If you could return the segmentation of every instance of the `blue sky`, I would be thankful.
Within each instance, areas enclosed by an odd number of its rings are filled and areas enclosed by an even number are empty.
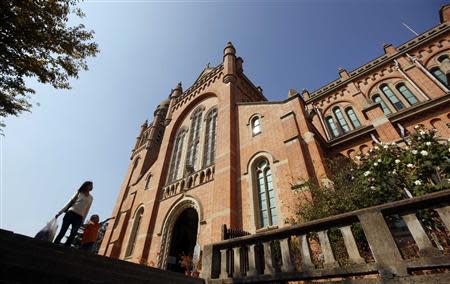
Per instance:
[[[81,74],[79,79],[73,81],[71,90],[55,90],[50,87],[32,83],[37,92],[32,101],[41,103],[29,113],[6,119],[5,137],[2,138],[0,227],[27,235],[34,235],[65,203],[84,180],[89,179],[94,181],[94,201],[90,214],[98,213],[102,220],[110,216],[128,165],[131,151],[141,124],[146,119],[151,120],[155,108],[181,80],[186,89],[209,62],[214,66],[221,62],[223,49],[227,41],[232,41],[244,62],[244,71],[255,84],[263,87],[265,96],[270,100],[285,100],[289,88],[314,90],[337,78],[339,66],[350,71],[383,54],[382,44],[391,43],[397,46],[412,38],[413,34],[400,24],[404,22],[420,33],[439,23],[438,9],[447,1],[380,0],[240,1],[86,1],[79,5],[88,16],[82,22],[89,28],[95,30],[95,38],[100,48],[99,55],[89,61],[90,70]]]

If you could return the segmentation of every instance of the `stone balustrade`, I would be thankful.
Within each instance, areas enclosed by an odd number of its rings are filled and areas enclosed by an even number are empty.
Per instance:
[[[448,246],[450,226],[450,189],[432,194],[373,207],[292,226],[210,244],[204,247],[202,265],[202,277],[209,283],[254,283],[301,280],[327,280],[332,279],[357,281],[355,279],[363,281],[406,283],[428,283],[432,281],[443,283],[450,278],[450,259]],[[430,237],[430,233],[422,224],[423,214],[433,215],[432,221],[438,223],[446,233],[447,250],[441,246],[438,239]],[[341,236],[340,249],[345,251],[345,262],[335,256],[336,247],[330,240],[331,230],[336,237],[336,232]],[[401,249],[402,239],[409,235],[411,246],[417,249],[417,256],[408,257]],[[366,243],[367,255],[362,256],[361,239]],[[403,227],[403,233],[399,234],[397,228]],[[418,219],[419,210],[422,217]]]
[[[214,179],[215,167],[212,165],[194,173],[165,186],[162,189],[162,193],[161,200],[163,200],[179,194],[185,191],[189,190],[193,188],[211,181]]]

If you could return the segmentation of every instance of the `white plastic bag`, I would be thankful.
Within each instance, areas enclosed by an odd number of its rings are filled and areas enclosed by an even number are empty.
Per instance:
[[[57,230],[58,225],[57,224],[57,220],[58,219],[54,218],[48,222],[45,227],[38,232],[35,237],[35,239],[37,239],[45,241],[52,242]]]

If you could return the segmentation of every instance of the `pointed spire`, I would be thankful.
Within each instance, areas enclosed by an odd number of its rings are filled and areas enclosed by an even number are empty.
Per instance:
[[[176,87],[176,88],[172,90],[170,95],[169,98],[175,98],[179,97],[182,93],[183,91],[182,86],[182,82],[179,82]]]
[[[235,82],[236,78],[237,67],[236,64],[236,54],[235,56],[236,51],[234,47],[231,42],[228,42],[224,50],[223,63],[224,69],[224,73],[223,82],[226,83]]]
[[[229,41],[224,49],[224,57],[228,55],[235,55],[236,53],[236,51],[232,43]]]

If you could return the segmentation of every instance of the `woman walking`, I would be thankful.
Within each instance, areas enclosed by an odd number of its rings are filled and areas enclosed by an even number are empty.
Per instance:
[[[76,236],[77,232],[88,212],[92,203],[93,199],[92,195],[90,195],[90,191],[92,191],[93,187],[93,183],[90,181],[85,181],[81,186],[76,193],[71,199],[58,213],[55,217],[57,218],[63,213],[65,213],[63,220],[62,226],[60,231],[54,242],[55,244],[59,244],[68,229],[69,226],[71,226],[71,230],[70,234],[65,243],[65,246],[70,246]]]

